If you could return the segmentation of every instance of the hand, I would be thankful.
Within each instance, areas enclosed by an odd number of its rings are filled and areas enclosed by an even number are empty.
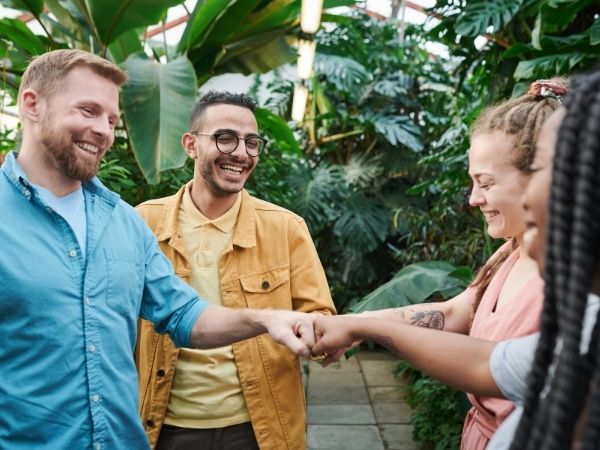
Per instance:
[[[316,344],[312,347],[312,352],[313,356],[319,356],[326,355],[321,365],[325,366],[338,361],[344,354],[348,350],[360,344],[361,340],[355,334],[358,319],[347,316],[320,316],[314,319],[314,331],[316,340]]]
[[[271,311],[272,316],[267,325],[268,331],[275,341],[285,346],[297,355],[307,358],[311,356],[311,350],[315,343],[314,326],[314,322],[316,315],[290,311]]]

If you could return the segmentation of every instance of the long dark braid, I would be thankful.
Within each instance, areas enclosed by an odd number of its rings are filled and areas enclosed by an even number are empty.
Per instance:
[[[513,450],[540,450],[567,449],[571,447],[575,428],[587,399],[591,398],[589,413],[584,432],[583,449],[597,448],[600,435],[600,391],[591,380],[600,378],[600,345],[596,342],[599,332],[596,324],[588,356],[580,356],[581,329],[592,279],[600,260],[600,150],[600,71],[575,80],[573,93],[565,105],[568,111],[559,130],[555,154],[550,204],[550,211],[545,280],[545,303],[542,315],[540,340],[529,381],[529,388],[525,398],[524,413],[511,446]],[[546,385],[551,364],[554,371],[547,396],[541,400],[540,394]],[[562,346],[558,356],[554,359],[554,350],[559,340]]]

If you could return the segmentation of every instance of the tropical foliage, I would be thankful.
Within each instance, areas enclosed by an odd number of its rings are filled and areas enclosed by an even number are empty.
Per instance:
[[[14,96],[30,57],[58,48],[79,48],[94,52],[123,66],[130,78],[123,89],[122,104],[124,119],[122,131],[146,179],[151,183],[158,183],[160,171],[182,166],[186,157],[178,144],[193,105],[197,86],[216,74],[227,72],[250,73],[269,70],[295,58],[295,52],[288,42],[290,33],[296,31],[301,2],[297,0],[279,0],[275,2],[248,0],[200,0],[190,13],[183,35],[177,46],[168,46],[166,41],[160,44],[147,39],[146,27],[164,22],[168,8],[181,4],[183,0],[135,0],[124,3],[116,0],[45,0],[1,0],[0,4],[21,10],[32,15],[42,28],[43,34],[34,34],[20,19],[0,18],[0,75],[3,89]],[[326,0],[325,8],[354,2],[345,0]]]

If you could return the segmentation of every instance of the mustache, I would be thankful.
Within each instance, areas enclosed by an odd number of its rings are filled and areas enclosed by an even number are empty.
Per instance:
[[[252,162],[247,160],[248,159],[243,159],[236,156],[226,155],[225,155],[218,157],[215,161],[218,165],[229,164],[233,164],[242,166],[245,168],[251,168],[252,166]]]

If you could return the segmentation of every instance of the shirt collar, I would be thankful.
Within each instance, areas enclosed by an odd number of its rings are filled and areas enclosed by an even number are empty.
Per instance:
[[[181,207],[190,223],[193,228],[198,228],[206,224],[211,224],[222,232],[227,234],[231,232],[236,223],[241,203],[241,195],[238,193],[235,201],[231,208],[218,218],[211,220],[206,217],[195,205],[192,199],[189,188],[186,188],[183,194],[181,205]]]
[[[4,163],[0,169],[20,192],[30,200],[32,196],[32,191],[35,192],[35,187],[29,180],[23,169],[18,162],[18,152],[11,151],[6,157]],[[112,204],[116,204],[121,196],[107,189],[97,177],[94,177],[90,180],[82,183],[83,190],[87,190],[103,198]]]

